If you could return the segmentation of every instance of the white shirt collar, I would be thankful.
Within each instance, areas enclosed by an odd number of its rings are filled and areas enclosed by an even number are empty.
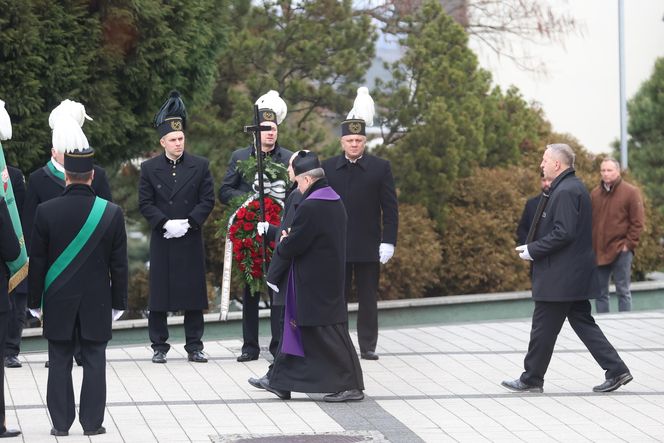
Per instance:
[[[65,172],[65,170],[64,166],[60,164],[52,157],[50,161],[57,170],[63,173]]]

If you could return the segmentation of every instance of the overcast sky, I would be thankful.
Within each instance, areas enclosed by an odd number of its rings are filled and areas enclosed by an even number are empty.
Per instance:
[[[618,0],[593,0],[575,1],[553,0],[556,9],[569,12],[580,24],[581,35],[568,35],[563,46],[554,44],[532,48],[531,53],[538,55],[546,65],[547,75],[524,72],[505,59],[498,60],[473,42],[471,46],[478,52],[483,66],[492,72],[496,83],[504,87],[516,85],[528,101],[534,100],[541,104],[555,131],[572,133],[587,148],[594,152],[608,152],[613,141],[618,139],[620,134],[618,33]],[[625,0],[625,38],[627,99],[631,98],[637,91],[641,83],[651,75],[656,58],[664,56],[664,0]]]

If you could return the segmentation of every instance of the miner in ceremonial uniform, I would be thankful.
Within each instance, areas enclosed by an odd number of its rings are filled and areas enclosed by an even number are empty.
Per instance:
[[[208,308],[205,261],[205,253],[202,228],[215,203],[213,178],[210,172],[208,160],[185,152],[185,135],[187,116],[185,106],[177,91],[172,91],[153,120],[165,152],[141,163],[139,190],[139,208],[151,228],[149,283],[149,314],[148,319],[149,335],[154,353],[152,359],[153,363],[166,363],[166,356],[170,348],[168,341],[167,313],[171,311],[184,311],[185,347],[190,362],[207,363],[202,340],[204,329],[203,310]]]
[[[21,253],[21,247],[15,231],[5,198],[0,196],[0,312],[0,350],[5,349],[5,341],[7,334],[9,318],[12,314],[8,294],[8,286],[10,274],[8,263],[17,260]],[[20,435],[22,431],[6,428],[4,392],[4,366],[0,364],[0,438],[14,437]],[[4,107],[4,101],[0,100],[0,140],[10,139],[12,134],[11,121]]]
[[[296,210],[290,231],[282,231],[282,239],[275,249],[275,256],[291,262],[285,309],[283,338],[268,381],[260,378],[260,386],[283,399],[290,399],[291,391],[332,393],[323,397],[326,402],[360,401],[364,398],[362,372],[358,357],[348,331],[348,317],[344,294],[344,284],[347,216],[339,195],[329,186],[316,153],[300,151],[293,161],[293,168],[298,187],[303,196]]]
[[[345,290],[347,301],[355,287],[358,301],[357,332],[362,359],[377,360],[378,356],[375,351],[377,343],[378,333],[377,295],[381,264],[387,263],[393,255],[397,239],[398,217],[398,205],[390,162],[379,158],[366,152],[366,125],[373,125],[374,105],[366,87],[360,87],[352,109],[341,126],[341,140],[342,154],[326,160],[322,165],[330,186],[342,197],[348,216],[348,230],[346,260],[346,277]]]
[[[71,119],[82,127],[86,120],[93,120],[87,114],[83,104],[67,99],[53,109],[49,116],[49,125],[52,131],[51,159],[42,167],[36,170],[29,176],[22,218],[26,248],[30,247],[35,214],[38,205],[61,195],[65,188],[64,165],[64,152],[69,148],[66,144],[68,134],[61,130],[56,132],[53,125],[64,117]],[[93,178],[92,187],[96,195],[111,202],[112,198],[110,187],[105,170],[94,164],[95,173]],[[74,354],[77,364],[82,365],[78,348]],[[47,360],[45,367],[49,365]]]
[[[80,393],[79,419],[85,435],[105,434],[103,424],[106,401],[106,348],[112,334],[111,322],[126,310],[128,283],[127,242],[123,213],[120,207],[96,195],[92,186],[94,175],[93,154],[79,125],[69,117],[60,117],[54,123],[54,134],[68,146],[64,156],[65,179],[66,185],[63,195],[40,204],[36,211],[30,249],[29,286],[29,308],[38,316],[42,316],[44,338],[48,339],[49,367],[46,402],[52,423],[51,436],[66,436],[75,418],[75,402],[71,371],[75,342],[80,343],[83,371],[83,378]]]
[[[268,157],[274,162],[287,166],[292,152],[280,146],[277,140],[278,136],[278,126],[287,115],[287,105],[279,96],[278,91],[270,91],[255,101],[259,108],[260,126],[271,126],[271,131],[261,131],[261,153],[264,157]],[[243,343],[241,355],[237,357],[237,361],[241,362],[254,360],[258,359],[260,353],[259,338],[259,326],[258,305],[260,297],[260,293],[252,294],[249,286],[245,285],[242,299],[243,323]],[[221,203],[228,205],[234,197],[243,196],[258,190],[257,179],[253,185],[244,180],[237,166],[237,161],[244,161],[256,155],[253,145],[233,151],[228,167],[219,191],[219,199]],[[272,339],[270,345],[270,352],[275,356],[279,338],[279,307],[272,303],[271,320]],[[277,198],[284,199],[284,189],[272,194]]]

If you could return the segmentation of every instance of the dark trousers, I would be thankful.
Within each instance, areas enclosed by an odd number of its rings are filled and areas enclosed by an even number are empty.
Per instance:
[[[69,431],[75,417],[75,402],[72,378],[72,358],[74,354],[74,340],[62,341],[49,340],[49,369],[47,387],[47,406],[54,428],[63,431]],[[81,353],[83,362],[83,374],[80,397],[79,420],[84,430],[96,430],[103,424],[106,400],[106,365],[105,352],[108,342],[98,342],[86,340],[79,337]]]
[[[5,411],[4,388],[4,364],[0,364],[0,433],[4,433],[6,429],[5,426]],[[4,354],[1,353],[5,348],[5,344],[7,333],[7,326],[10,315],[9,310],[4,312],[0,312],[0,355],[2,355],[4,361]]]
[[[202,342],[202,338],[204,330],[204,320],[202,310],[196,310],[194,311],[185,311],[184,318],[184,326],[186,343],[184,348],[186,352],[191,353],[195,351],[202,351],[204,347]],[[167,342],[169,335],[167,323],[167,312],[157,311],[150,311],[148,318],[149,337],[152,343],[151,347],[155,351],[161,351],[167,353],[171,347]]]
[[[281,305],[275,305],[272,302],[270,307],[271,311],[270,313],[271,333],[271,340],[269,346],[269,351],[273,357],[276,357],[281,340],[283,332],[283,326],[284,310],[285,306]],[[272,294],[272,291],[269,292]]]
[[[27,293],[14,291],[9,297],[10,308],[7,326],[7,333],[6,342],[4,346],[4,354],[7,356],[17,356],[20,352],[20,347],[23,329],[26,317]]]
[[[350,298],[354,284],[357,291],[358,304],[357,325],[358,340],[361,353],[375,351],[378,335],[377,293],[379,280],[380,271],[379,262],[348,262],[346,266],[345,295],[347,303]]]
[[[250,287],[245,284],[242,301],[242,318],[243,340],[242,352],[254,356],[260,355],[259,332],[259,309],[260,293],[251,294]],[[277,350],[281,335],[279,327],[278,310],[275,312],[278,307],[273,306],[273,294],[271,290],[267,290],[270,299],[271,313],[271,340],[269,346],[269,350],[273,357],[276,356]]]
[[[521,376],[521,381],[530,385],[543,386],[544,377],[551,359],[557,337],[566,318],[570,325],[597,362],[605,371],[606,378],[612,378],[628,371],[627,367],[621,359],[613,346],[609,342],[591,315],[591,303],[587,300],[567,302],[548,302],[536,301],[533,315],[529,347],[524,362],[525,370]]]

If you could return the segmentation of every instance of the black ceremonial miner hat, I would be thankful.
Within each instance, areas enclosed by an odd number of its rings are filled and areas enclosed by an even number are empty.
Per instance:
[[[321,167],[321,165],[318,156],[313,152],[299,151],[296,156],[293,160],[292,165],[295,176]]]
[[[173,90],[166,101],[162,105],[159,111],[154,117],[153,124],[161,138],[171,132],[178,131],[184,131],[186,128],[186,124],[187,114],[185,106],[178,91]]]
[[[88,172],[93,170],[93,165],[94,149],[89,148],[81,150],[66,151],[64,154],[64,167],[67,172],[82,173]]]

